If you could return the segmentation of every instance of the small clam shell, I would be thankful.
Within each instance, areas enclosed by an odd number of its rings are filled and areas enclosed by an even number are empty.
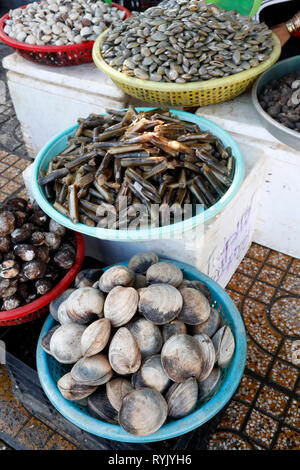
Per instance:
[[[199,400],[203,401],[211,395],[216,391],[218,385],[220,384],[222,375],[221,373],[221,369],[217,367],[213,369],[211,373],[204,381],[198,382],[199,392],[199,397],[198,395]]]
[[[99,281],[99,289],[103,292],[108,293],[112,289],[117,286],[121,286],[125,287],[132,286],[134,282],[135,278],[135,274],[132,270],[125,266],[113,266],[105,271],[101,277]]]
[[[109,320],[105,318],[97,320],[88,326],[85,330],[81,338],[81,347],[82,355],[87,357],[92,356],[101,352],[106,346],[109,340],[111,331],[111,324]]]
[[[136,388],[147,387],[152,388],[162,393],[165,391],[170,384],[170,379],[166,374],[162,366],[161,359],[161,355],[156,355],[146,358],[138,372],[132,376],[132,384]]]
[[[107,396],[105,386],[98,388],[93,394],[88,397],[87,408],[91,415],[99,419],[101,419],[113,424],[118,424],[118,411],[111,404]]]
[[[140,291],[139,310],[144,316],[148,320],[156,324],[166,324],[175,319],[178,315],[182,308],[183,300],[179,291],[171,285],[167,284],[153,284],[146,288],[144,288]]]
[[[202,356],[202,368],[200,376],[198,378],[199,382],[206,379],[210,374],[213,368],[215,363],[216,357],[214,346],[209,336],[205,334],[198,334],[193,337],[198,341],[201,350]]]
[[[77,289],[68,297],[67,302],[66,309],[69,316],[74,322],[85,324],[90,322],[96,314],[99,318],[103,317],[104,296],[99,290],[92,287],[82,287]]]
[[[148,283],[152,284],[157,283],[164,283],[172,285],[176,287],[180,285],[183,279],[183,275],[181,270],[173,264],[165,262],[159,262],[154,264],[149,267],[146,273],[146,278]]]
[[[79,272],[76,277],[75,280],[74,284],[76,288],[80,287],[93,286],[94,283],[99,280],[99,279],[103,273],[103,269],[87,269]]]
[[[137,291],[132,287],[128,287],[116,286],[109,292],[105,300],[104,307],[104,316],[110,320],[113,327],[119,327],[129,322],[135,314],[137,310],[138,306],[139,297]]]
[[[141,354],[136,341],[134,337],[128,329],[124,327],[120,327],[117,331],[113,337],[110,344],[109,349],[109,359],[111,366],[114,370],[116,372],[121,375],[125,375],[130,374],[136,372],[140,368],[141,362]]]
[[[120,410],[124,396],[132,390],[133,388],[131,384],[128,379],[122,378],[115,378],[106,383],[106,393],[109,400],[112,406],[118,411]]]
[[[229,364],[234,354],[235,348],[235,340],[230,328],[225,325],[216,332],[212,338],[212,341],[215,348],[216,354],[216,358],[218,365],[222,368],[226,368]]]
[[[210,290],[207,285],[200,281],[194,280],[187,280],[185,278],[178,288],[180,289],[184,287],[189,287],[194,288],[200,291],[208,300],[211,305],[212,301],[212,295]]]
[[[191,336],[184,334],[179,334],[170,337],[164,345],[161,352],[161,359],[164,370],[171,380],[175,382],[183,382],[189,378],[192,377],[198,378],[201,374],[202,368],[202,360],[200,347],[198,341]]]
[[[166,401],[160,393],[156,390],[147,388],[130,391],[124,398],[119,414],[119,423],[129,433],[142,436],[151,434],[157,431],[164,423],[167,417],[168,409]]]
[[[86,326],[73,323],[69,323],[61,326],[54,332],[50,340],[50,349],[51,355],[55,357],[58,362],[66,364],[72,364],[79,360],[82,355],[80,345],[81,338]]]
[[[136,320],[134,320],[127,325],[127,327],[130,331],[134,337],[137,343],[141,353],[142,357],[145,357],[159,353],[162,347],[163,342],[161,333],[159,327],[146,319],[141,317]]]
[[[164,343],[172,336],[176,334],[186,334],[187,332],[186,324],[179,320],[174,320],[168,324],[162,326],[162,330],[163,340]]]
[[[50,329],[50,331],[42,338],[41,345],[43,349],[46,353],[51,354],[50,347],[50,341],[54,332],[58,329],[60,325],[57,325]]]
[[[135,255],[130,259],[128,267],[137,273],[141,274],[145,274],[150,266],[158,262],[158,258],[157,255],[153,252],[143,252]]]
[[[109,381],[113,373],[110,365],[108,360],[106,356],[102,354],[98,354],[91,357],[83,357],[75,364],[71,370],[71,374],[76,383],[87,385],[101,385]]]
[[[215,308],[211,308],[209,318],[204,322],[198,325],[193,326],[193,333],[194,335],[199,334],[206,334],[210,337],[214,335],[214,334],[220,326],[221,322],[221,317],[219,313]]]
[[[70,288],[65,291],[58,297],[51,302],[49,306],[50,313],[55,320],[58,321],[58,309],[61,303],[65,301],[69,296],[71,293],[75,291],[75,289],[74,288]]]
[[[72,377],[70,372],[61,377],[57,383],[58,388],[60,392],[66,400],[76,401],[81,400],[87,397],[97,390],[97,386],[84,385],[76,383]]]
[[[189,287],[185,287],[180,290],[183,300],[183,306],[181,311],[178,316],[178,319],[189,325],[195,325],[200,324],[204,322],[209,318],[210,312],[210,305],[207,299],[199,290]]]
[[[57,314],[59,323],[62,325],[63,324],[70,323],[74,323],[70,318],[67,312],[66,307],[67,305],[66,300],[59,305],[59,306]]]
[[[168,406],[168,415],[173,418],[181,418],[191,413],[194,409],[196,405],[198,397],[198,384],[195,378],[192,377],[181,383],[175,383],[170,387],[165,396]]]

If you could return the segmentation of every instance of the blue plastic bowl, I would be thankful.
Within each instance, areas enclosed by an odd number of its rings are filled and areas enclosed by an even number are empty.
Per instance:
[[[233,359],[227,368],[223,370],[222,381],[214,396],[199,405],[193,413],[179,420],[168,420],[156,433],[145,436],[137,436],[129,434],[120,426],[107,423],[92,417],[87,411],[85,407],[65,399],[60,393],[56,384],[60,377],[72,368],[59,363],[42,349],[41,340],[56,323],[54,319],[49,315],[42,329],[37,346],[37,370],[41,384],[46,395],[57,410],[67,419],[82,429],[92,434],[116,441],[132,442],[139,443],[151,442],[169,439],[189,432],[205,423],[220,411],[230,399],[234,393],[241,379],[245,365],[247,352],[246,333],[241,316],[234,303],[224,289],[214,281],[191,266],[187,264],[170,260],[164,260],[174,264],[183,270],[184,278],[202,281],[210,288],[215,308],[219,311],[226,323],[230,326],[235,338],[235,351]],[[128,262],[118,264],[128,265]]]
[[[59,223],[72,230],[100,239],[123,241],[131,241],[150,240],[166,238],[166,234],[170,234],[170,226],[172,235],[175,236],[180,233],[190,230],[213,217],[224,208],[237,193],[243,180],[244,174],[244,160],[240,148],[232,137],[220,127],[209,120],[186,112],[175,110],[170,110],[173,114],[184,120],[196,123],[203,131],[207,130],[211,132],[221,140],[225,147],[231,146],[235,161],[235,171],[232,184],[228,190],[218,202],[206,210],[196,216],[169,226],[135,230],[119,230],[96,227],[91,227],[81,223],[74,224],[70,219],[54,209],[52,205],[45,196],[43,188],[38,184],[39,172],[40,169],[47,169],[49,163],[57,154],[65,149],[68,136],[73,135],[78,125],[74,125],[56,136],[45,145],[38,154],[33,164],[31,180],[32,191],[35,199],[42,210]],[[139,111],[147,111],[154,108],[135,108]]]

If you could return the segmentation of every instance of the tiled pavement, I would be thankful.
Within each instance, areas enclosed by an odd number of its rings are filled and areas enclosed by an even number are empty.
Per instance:
[[[245,373],[237,391],[226,410],[217,428],[210,438],[207,449],[300,449],[300,287],[300,261],[256,244],[253,244],[228,285],[227,291],[236,303],[243,316],[248,335],[248,355]],[[7,450],[11,447],[33,449],[78,449],[76,445],[63,436],[57,433],[31,415],[13,395],[11,382],[5,368],[0,366],[0,450]],[[9,194],[25,195],[21,172],[30,164],[23,144],[15,115],[7,92],[3,73],[0,67],[0,204]],[[4,54],[5,46],[0,46],[0,56]]]

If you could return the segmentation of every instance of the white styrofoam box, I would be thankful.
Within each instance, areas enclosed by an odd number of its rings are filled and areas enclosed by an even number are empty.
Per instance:
[[[300,186],[300,153],[277,140],[261,124],[252,105],[251,94],[247,93],[230,102],[199,108],[197,114],[212,120],[229,132],[238,141],[243,136],[249,143],[255,142],[266,156],[265,172],[263,176],[261,195],[258,202],[258,210],[253,237],[253,241],[296,258],[300,258],[300,213],[299,208]]]
[[[238,142],[245,157],[245,178],[239,191],[229,204],[217,215],[197,230],[185,232],[183,238],[154,240],[135,242],[121,242],[105,240],[99,240],[86,236],[86,251],[87,255],[93,256],[106,263],[110,264],[129,259],[133,254],[143,251],[155,251],[159,256],[178,260],[191,264],[218,282],[221,286],[225,287],[245,255],[251,243],[256,218],[257,206],[260,195],[264,173],[265,157],[257,145],[248,145],[241,138]]]
[[[78,117],[86,117],[91,113],[103,113],[107,107],[117,108],[124,107],[127,97],[106,75],[96,68],[93,63],[67,67],[53,67],[36,64],[26,60],[15,53],[3,58],[3,66],[7,71],[8,86],[17,116],[20,122],[25,143],[30,155],[34,157],[44,144],[55,135],[70,126],[76,124]]]

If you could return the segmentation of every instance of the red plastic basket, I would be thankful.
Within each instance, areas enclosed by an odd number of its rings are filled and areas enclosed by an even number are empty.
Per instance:
[[[9,19],[9,13],[8,13],[1,18],[0,19],[0,40],[7,44],[15,49],[17,53],[26,59],[41,64],[53,66],[68,66],[79,65],[85,63],[93,62],[92,55],[92,49],[95,41],[89,41],[78,44],[62,46],[46,46],[32,45],[12,39],[4,33],[5,20]],[[125,19],[131,16],[130,11],[124,7],[112,2],[112,5],[120,10],[125,11]],[[20,8],[25,8],[30,5],[26,5]]]
[[[9,326],[22,324],[36,319],[42,315],[49,312],[49,303],[63,293],[71,284],[74,280],[80,269],[84,260],[85,253],[84,238],[80,233],[75,233],[77,249],[75,261],[72,267],[59,283],[48,293],[34,301],[28,304],[13,310],[5,311],[0,311],[0,326]]]

